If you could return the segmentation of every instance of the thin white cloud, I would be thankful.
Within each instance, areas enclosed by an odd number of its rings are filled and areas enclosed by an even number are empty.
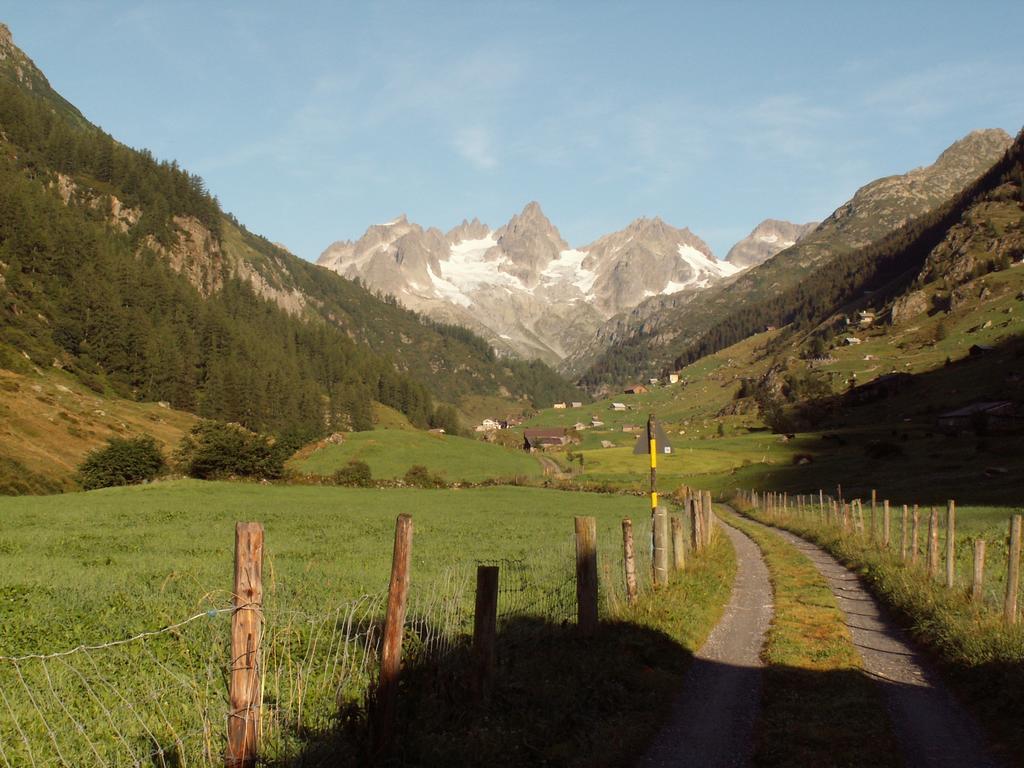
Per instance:
[[[457,152],[465,159],[477,168],[485,170],[496,167],[498,163],[494,147],[494,141],[490,130],[480,125],[462,128],[456,131],[452,141]]]
[[[891,118],[916,126],[922,121],[960,112],[969,107],[978,108],[1021,99],[1019,86],[1024,70],[1019,62],[976,60],[943,63],[889,78],[868,88],[861,98],[865,107],[881,112]]]

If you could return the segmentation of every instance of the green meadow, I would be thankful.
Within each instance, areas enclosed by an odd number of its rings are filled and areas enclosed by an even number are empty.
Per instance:
[[[385,479],[401,478],[413,465],[423,465],[449,482],[478,482],[492,478],[540,477],[543,469],[534,457],[525,452],[463,437],[394,429],[379,430],[345,434],[343,443],[326,445],[305,458],[293,461],[291,466],[302,473],[329,476],[350,461],[361,460],[370,466],[374,478]]]
[[[142,486],[45,497],[0,498],[0,622],[3,626],[0,655],[56,651],[82,643],[97,643],[171,623],[196,611],[230,604],[235,521],[253,520],[265,524],[267,607],[322,614],[365,593],[377,593],[387,588],[395,518],[405,512],[414,518],[412,589],[430,591],[455,568],[470,568],[478,561],[522,560],[534,566],[539,578],[561,583],[572,574],[573,517],[594,515],[610,573],[621,549],[620,519],[631,516],[641,528],[649,513],[645,499],[628,496],[574,493],[535,488],[507,487],[456,490],[374,489],[286,486],[180,480]]]

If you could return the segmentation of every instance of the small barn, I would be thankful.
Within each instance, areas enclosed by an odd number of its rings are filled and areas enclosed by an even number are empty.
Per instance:
[[[642,394],[648,392],[648,388],[641,384],[637,384],[629,387],[624,390],[624,394]]]
[[[848,400],[854,403],[865,403],[885,399],[898,393],[913,383],[914,379],[912,375],[901,372],[892,372],[878,377],[871,381],[853,388],[848,395]]]
[[[570,439],[565,428],[533,428],[524,430],[524,449],[531,452],[564,446],[569,443]]]
[[[980,401],[939,415],[937,421],[939,428],[948,433],[957,433],[973,429],[978,429],[996,432],[1007,432],[1020,430],[1023,421],[1017,414],[1017,409],[1012,401],[1002,401]]]
[[[627,406],[623,403],[619,402],[613,402],[610,407],[612,411],[623,412],[627,410]]]

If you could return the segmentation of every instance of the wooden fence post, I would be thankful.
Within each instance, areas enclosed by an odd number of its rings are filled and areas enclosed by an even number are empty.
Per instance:
[[[919,561],[919,541],[920,513],[919,506],[914,503],[913,510],[912,547],[911,561],[915,566]]]
[[[1004,607],[1004,613],[1007,623],[1013,625],[1017,620],[1017,607],[1020,573],[1020,568],[1022,525],[1022,515],[1014,515],[1011,520],[1008,560],[1006,595]]]
[[[627,518],[622,521],[625,578],[627,603],[632,604],[636,602],[638,593],[632,525],[631,519]]]
[[[392,566],[390,578],[380,665],[380,673],[377,690],[376,714],[373,732],[375,749],[380,752],[390,744],[393,730],[401,666],[403,638],[408,599],[413,531],[413,518],[407,514],[401,514],[396,518]]]
[[[690,509],[691,537],[691,551],[695,554],[701,551],[703,539],[701,530],[702,526],[702,520],[699,507],[696,500],[691,500]]]
[[[870,505],[871,503],[870,512],[870,539],[873,544],[877,538],[876,531],[876,516],[877,494],[876,489],[871,489]]]
[[[682,571],[685,567],[685,545],[682,519],[676,515],[671,516],[671,531],[674,560],[674,567],[675,571]]]
[[[704,525],[703,530],[705,547],[710,547],[713,530],[714,519],[712,501],[712,496],[710,491],[704,491],[703,496],[704,502],[703,506],[704,516]]]
[[[946,587],[952,589],[955,585],[955,570],[956,562],[955,539],[955,500],[948,500],[947,505],[946,559]]]
[[[478,697],[483,699],[489,696],[495,665],[495,651],[497,628],[497,608],[499,589],[499,566],[482,566],[477,567],[477,576],[474,619],[473,652],[475,664],[475,691]]]
[[[983,587],[986,547],[986,543],[984,539],[977,539],[974,543],[973,578],[972,585],[972,601],[976,603],[983,603]]]
[[[901,530],[901,559],[905,564],[908,558],[909,534],[909,520],[908,507],[905,503],[902,507]]]
[[[592,517],[575,517],[576,563],[576,570],[578,613],[578,628],[585,634],[590,634],[596,629],[598,618],[597,546],[596,519]]]
[[[939,565],[939,517],[938,512],[933,506],[930,510],[929,521],[928,540],[927,563],[927,570],[929,577],[933,579],[938,575]]]
[[[658,586],[664,586],[668,584],[669,578],[669,549],[671,545],[668,515],[664,506],[659,506],[656,510],[655,516],[653,521],[654,529],[655,546],[653,556],[654,583]]]
[[[231,663],[229,697],[228,740],[225,761],[226,768],[252,768],[257,764],[259,743],[262,669],[260,654],[262,626],[262,582],[264,531],[261,524],[253,522],[245,523],[240,522],[236,524],[233,602],[231,629]]]
[[[823,490],[819,489],[819,516],[823,522],[826,516],[824,504]]]
[[[888,550],[891,544],[891,516],[889,500],[887,499],[883,501],[883,545]]]

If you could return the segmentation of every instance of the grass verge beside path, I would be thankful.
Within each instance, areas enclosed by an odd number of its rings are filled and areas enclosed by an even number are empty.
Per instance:
[[[899,766],[899,751],[885,715],[885,706],[874,684],[863,673],[860,660],[842,614],[827,583],[808,558],[775,535],[730,513],[726,520],[753,539],[764,555],[774,591],[775,611],[762,656],[766,664],[763,693],[762,715],[755,753],[755,763],[767,766],[847,765]]]
[[[942,585],[927,578],[923,568],[903,566],[896,552],[888,553],[852,537],[844,537],[836,526],[823,527],[790,517],[770,522],[814,542],[861,575],[871,592],[902,619],[911,635],[929,654],[939,666],[944,680],[990,736],[993,748],[1012,764],[1023,765],[1024,745],[1024,641],[1024,626],[1007,627],[996,613],[975,608],[963,590],[948,590]],[[743,511],[758,519],[758,510]]]

